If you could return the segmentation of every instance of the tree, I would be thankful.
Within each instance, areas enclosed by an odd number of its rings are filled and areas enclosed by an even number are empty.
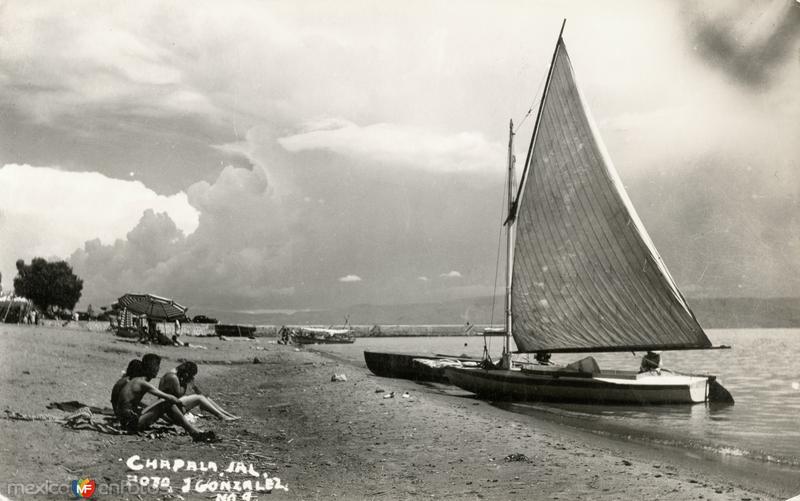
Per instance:
[[[30,300],[42,311],[47,311],[49,307],[58,307],[62,309],[72,310],[80,298],[84,282],[74,274],[71,266],[64,261],[48,262],[42,258],[34,258],[29,266],[21,259],[16,262],[16,266],[18,273],[14,280],[14,290],[16,295],[22,296]]]

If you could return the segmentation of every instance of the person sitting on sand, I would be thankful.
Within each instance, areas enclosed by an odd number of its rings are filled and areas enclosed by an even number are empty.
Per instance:
[[[125,372],[119,380],[114,385],[111,392],[111,401],[114,411],[116,412],[117,401],[119,393],[124,386],[132,379],[142,375],[142,362],[138,359],[132,359],[129,363]]]
[[[157,327],[155,327],[154,334],[154,339],[157,344],[166,346],[170,345],[174,345],[173,340],[169,338]]]
[[[227,421],[239,420],[241,418],[226,411],[217,404],[210,397],[204,396],[194,382],[194,378],[197,374],[198,368],[194,362],[188,361],[181,364],[172,370],[163,375],[159,384],[159,390],[165,393],[178,397],[181,401],[183,408],[187,411],[199,406],[201,410],[207,411],[220,419]],[[194,394],[190,395],[185,395],[190,384]]]
[[[139,336],[138,341],[142,343],[149,343],[150,337],[148,330],[148,326],[144,322],[140,321],[137,327]]]
[[[145,430],[163,415],[168,416],[172,421],[185,429],[195,441],[216,441],[216,436],[213,431],[200,431],[187,421],[180,409],[182,404],[179,398],[156,389],[149,381],[157,375],[160,368],[160,356],[153,354],[146,354],[142,359],[140,375],[132,379],[122,386],[117,397],[115,413],[123,428],[127,431],[133,433]],[[160,399],[159,401],[140,411],[139,406],[142,398],[148,393]]]

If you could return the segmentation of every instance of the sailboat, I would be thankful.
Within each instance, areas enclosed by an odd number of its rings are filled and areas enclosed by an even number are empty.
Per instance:
[[[714,348],[673,280],[636,213],[606,151],[578,87],[563,37],[563,22],[544,87],[520,183],[516,187],[513,148],[515,132],[511,122],[508,156],[508,215],[505,223],[507,248],[505,346],[499,365],[487,364],[477,368],[448,367],[443,370],[450,383],[491,400],[550,400],[595,403],[650,404],[697,403],[711,401],[734,403],[731,395],[712,375],[683,374],[660,369],[637,371],[601,370],[592,356],[563,367],[547,364],[550,353],[634,352],[643,351],[651,355],[662,350],[710,349]],[[512,362],[510,343],[512,335],[519,353],[535,354],[541,364],[518,365]]]

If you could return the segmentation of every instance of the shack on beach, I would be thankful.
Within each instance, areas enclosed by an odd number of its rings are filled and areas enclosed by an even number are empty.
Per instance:
[[[38,311],[31,301],[26,298],[10,293],[4,295],[0,295],[0,322],[5,323],[35,323],[40,315]]]

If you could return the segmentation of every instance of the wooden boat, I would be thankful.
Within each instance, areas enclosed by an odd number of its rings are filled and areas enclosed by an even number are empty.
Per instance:
[[[445,355],[438,355],[376,352],[364,351],[364,356],[367,366],[376,376],[405,379],[420,381],[447,383],[448,379],[444,371],[447,366],[463,366],[468,363],[477,366],[481,359],[466,357],[453,357]]]
[[[112,328],[112,330],[116,336],[124,338],[133,339],[137,339],[141,336],[137,329],[132,327],[115,327],[117,328]]]
[[[584,373],[563,367],[537,366],[533,368],[522,368],[518,370],[444,369],[445,375],[450,383],[491,400],[572,402],[602,404],[681,404],[711,401],[732,403],[732,397],[716,380],[715,376],[688,375],[668,372],[647,372],[608,370],[594,373]]]
[[[216,336],[235,337],[252,337],[255,335],[256,327],[252,325],[228,324],[215,324],[214,328]]]
[[[350,329],[334,329],[303,327],[282,327],[280,334],[282,339],[288,339],[288,342],[304,345],[313,344],[335,344],[339,343],[346,344],[355,342],[355,337]]]
[[[515,132],[511,122],[508,156],[508,213],[505,223],[507,230],[505,349],[497,368],[446,368],[445,373],[451,383],[491,400],[553,400],[594,403],[663,404],[715,401],[733,403],[733,398],[712,376],[680,374],[659,369],[657,363],[643,373],[600,370],[591,364],[557,368],[543,364],[524,368],[513,367],[509,336],[513,336],[519,353],[533,353],[545,363],[551,353],[642,351],[653,357],[656,350],[709,349],[713,347],[664,264],[637,215],[610,160],[578,88],[562,34],[562,26],[545,83],[519,187],[515,183],[513,143]]]

